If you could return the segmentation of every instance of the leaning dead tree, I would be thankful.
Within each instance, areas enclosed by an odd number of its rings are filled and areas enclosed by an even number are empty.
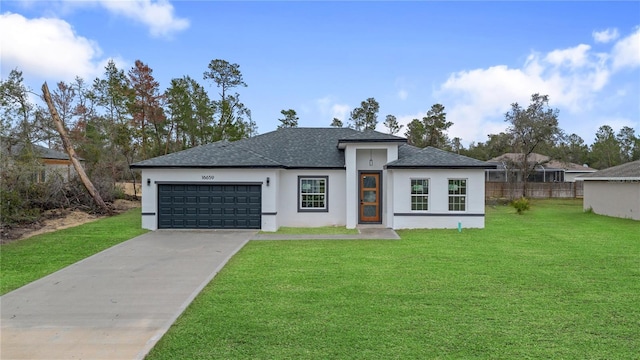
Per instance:
[[[91,181],[86,174],[83,167],[78,160],[67,134],[63,123],[54,105],[46,81],[42,87],[43,95],[56,128],[60,135],[64,147],[82,183],[97,205],[104,213],[110,213],[112,212],[110,207],[106,205],[101,196]]]

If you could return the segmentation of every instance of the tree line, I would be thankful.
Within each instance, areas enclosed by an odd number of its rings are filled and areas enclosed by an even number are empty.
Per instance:
[[[56,117],[39,102],[45,96],[34,92],[25,85],[22,72],[15,68],[0,83],[0,194],[0,226],[36,220],[45,209],[77,207],[99,211],[78,180],[63,181],[61,177],[51,176],[43,177],[43,165],[37,152],[37,145],[45,145],[50,149],[63,150],[61,135],[54,124],[53,118],[58,117],[76,153],[83,159],[87,174],[104,200],[109,203],[124,195],[116,185],[116,181],[135,180],[137,176],[129,167],[133,162],[220,140],[232,141],[256,135],[257,128],[250,111],[241,101],[238,89],[247,86],[237,65],[218,59],[210,61],[201,79],[216,86],[218,95],[210,97],[202,84],[189,76],[172,79],[168,88],[163,90],[154,77],[152,68],[138,59],[129,70],[119,69],[112,60],[105,66],[103,74],[89,82],[77,76],[73,82],[58,82],[48,96],[57,112]]]
[[[240,99],[239,90],[247,86],[238,65],[221,59],[210,60],[199,81],[189,76],[172,79],[168,88],[163,90],[155,79],[151,67],[138,59],[129,70],[119,69],[113,61],[108,62],[102,75],[88,82],[77,76],[73,82],[58,82],[51,93],[52,102],[77,154],[84,159],[87,172],[107,201],[114,199],[116,181],[136,179],[137,174],[131,171],[129,165],[137,161],[221,140],[233,141],[257,135],[257,126],[251,117],[251,111]],[[444,104],[434,104],[421,119],[414,119],[403,127],[392,113],[385,116],[383,123],[389,134],[403,134],[410,144],[419,147],[431,146],[482,160],[487,160],[508,152],[523,153],[522,170],[527,171],[527,157],[535,152],[557,159],[601,169],[634,160],[640,159],[640,140],[633,128],[624,127],[615,133],[611,126],[604,125],[599,128],[590,147],[576,134],[566,134],[558,125],[558,110],[550,107],[548,95],[533,94],[527,108],[514,103],[504,119],[509,125],[505,132],[490,134],[485,142],[472,143],[465,149],[460,138],[449,138],[448,131],[453,123],[447,119]],[[14,208],[17,219],[35,209],[45,209],[73,203],[86,204],[85,197],[79,193],[77,184],[48,183],[43,186],[34,186],[33,175],[43,167],[31,145],[43,144],[50,148],[62,150],[60,136],[48,111],[37,102],[41,95],[33,92],[25,85],[21,70],[15,69],[0,84],[0,140],[3,152],[0,174],[0,198],[3,223]],[[349,127],[360,131],[375,130],[378,124],[379,103],[371,96],[352,109],[346,122],[335,117],[329,125],[335,127]],[[297,127],[299,119],[295,109],[282,110],[279,128]],[[200,81],[214,85],[218,95],[211,97]],[[9,159],[7,149],[21,144],[21,153]]]
[[[414,119],[407,124],[403,134],[409,144],[422,148],[429,146],[438,148],[485,161],[507,153],[518,153],[528,157],[534,152],[546,155],[553,159],[579,164],[585,164],[596,169],[601,169],[640,159],[640,138],[632,127],[624,126],[616,133],[610,125],[603,125],[598,129],[590,147],[577,133],[568,134],[560,128],[558,123],[559,111],[549,106],[549,95],[533,94],[529,105],[525,108],[517,103],[512,103],[510,109],[504,116],[504,120],[509,125],[505,132],[487,135],[488,140],[484,142],[473,142],[464,148],[461,137],[450,138],[447,133],[453,122],[447,120],[444,104],[433,104],[422,119]],[[329,125],[335,127],[347,127],[359,130],[375,130],[378,124],[379,103],[373,98],[368,98],[350,112],[347,124],[335,117]],[[283,117],[278,119],[281,123],[277,128],[297,127],[299,118],[294,109],[281,110]],[[389,134],[398,135],[404,126],[398,123],[396,116],[390,114],[385,116],[383,124]]]
[[[52,99],[78,153],[85,161],[89,172],[95,175],[119,179],[130,177],[128,166],[133,162],[220,140],[234,141],[257,134],[257,125],[251,118],[251,112],[241,101],[237,89],[247,86],[237,65],[215,58],[203,73],[203,80],[211,82],[218,90],[218,97],[211,98],[202,84],[189,76],[172,79],[168,88],[163,91],[153,75],[153,70],[146,64],[139,60],[127,71],[119,69],[112,60],[106,65],[103,75],[89,83],[78,77],[70,83],[60,82],[53,88]],[[49,148],[61,149],[60,139],[46,110],[31,99],[40,97],[25,86],[21,70],[15,69],[0,84],[0,104],[2,111],[0,130],[4,148],[17,144],[46,144]]]

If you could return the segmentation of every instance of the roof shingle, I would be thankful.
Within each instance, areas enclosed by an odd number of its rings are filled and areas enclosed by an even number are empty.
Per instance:
[[[396,168],[405,167],[487,167],[487,163],[433,148],[421,149],[405,144],[407,139],[374,131],[361,132],[347,128],[284,128],[250,138],[232,142],[221,141],[166,155],[138,162],[132,165],[133,168],[161,168],[184,167],[236,168],[267,167],[292,168],[345,168],[344,150],[337,147],[342,142],[397,142],[399,146],[399,160],[388,165]]]
[[[495,168],[495,166],[486,162],[449,152],[432,147],[428,147],[421,149],[408,145],[404,145],[399,148],[399,159],[387,164],[385,168]]]
[[[623,164],[605,169],[592,173],[579,176],[578,178],[586,180],[593,180],[607,178],[605,179],[610,179],[631,178],[640,180],[640,160],[633,161]]]

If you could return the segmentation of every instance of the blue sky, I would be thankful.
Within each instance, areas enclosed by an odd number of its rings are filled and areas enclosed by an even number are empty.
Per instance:
[[[453,125],[448,135],[461,137],[464,144],[487,140],[487,135],[505,130],[504,114],[514,101],[526,106],[532,93],[550,94],[550,105],[560,110],[560,126],[568,133],[576,133],[590,144],[599,126],[609,124],[616,130],[625,125],[640,130],[640,2],[317,2],[125,1],[91,0],[79,1],[3,1],[0,8],[1,74],[3,78],[14,68],[21,69],[28,85],[37,91],[44,80],[51,84],[80,76],[89,81],[101,75],[108,59],[114,59],[120,68],[128,70],[138,58],[150,66],[164,90],[172,78],[189,75],[205,85],[214,98],[218,90],[201,77],[212,59],[222,59],[239,64],[248,87],[237,90],[262,134],[277,128],[280,110],[294,108],[300,117],[299,126],[312,127],[328,126],[334,116],[346,122],[350,111],[371,96],[380,103],[379,131],[386,114],[394,114],[402,124],[423,116],[434,103],[443,104]]]

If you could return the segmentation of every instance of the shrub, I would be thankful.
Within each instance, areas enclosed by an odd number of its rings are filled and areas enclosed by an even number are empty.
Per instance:
[[[524,197],[520,198],[511,202],[511,206],[514,207],[519,215],[522,215],[525,211],[530,209],[530,203],[528,199]]]
[[[24,200],[19,192],[13,189],[9,189],[4,186],[0,188],[0,226],[8,226],[19,223],[31,222],[36,221],[40,214],[39,208],[30,208],[28,203]]]

